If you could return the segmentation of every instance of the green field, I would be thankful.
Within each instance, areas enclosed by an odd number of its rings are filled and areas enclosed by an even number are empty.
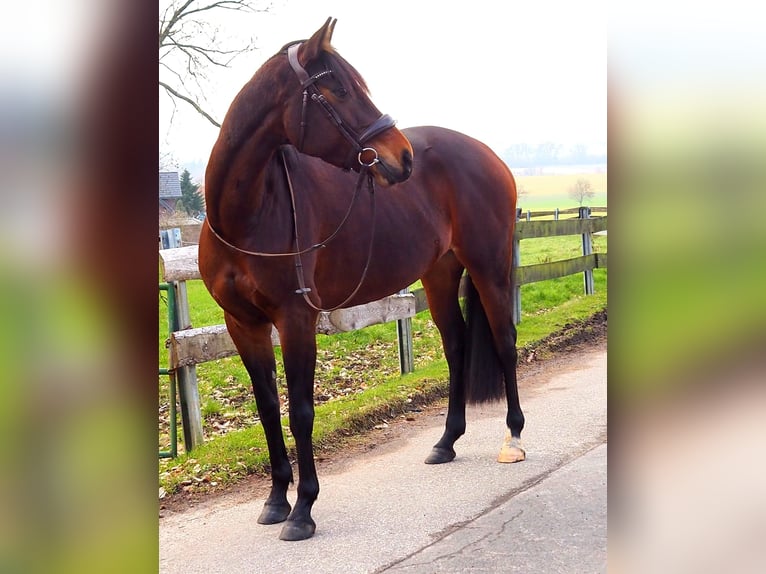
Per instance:
[[[319,447],[364,426],[366,417],[380,409],[393,409],[415,399],[443,395],[446,389],[447,370],[438,333],[427,310],[413,318],[413,338],[416,372],[403,378],[399,372],[395,323],[372,326],[358,331],[331,336],[318,336],[318,356],[315,386],[317,418],[314,436]],[[160,484],[168,493],[182,488],[204,488],[206,483],[228,484],[247,474],[266,469],[267,459],[248,376],[238,356],[198,365],[197,372],[206,444],[193,452],[193,458],[182,453],[177,459],[160,461]],[[596,295],[584,296],[582,274],[522,286],[522,320],[518,327],[519,348],[534,342],[575,320],[585,318],[606,307],[607,270],[599,269],[593,271]],[[570,258],[581,254],[581,240],[578,236],[522,240],[521,245],[521,264],[526,265]],[[201,281],[188,281],[187,285],[192,324],[196,327],[223,323],[223,313],[207,292]],[[536,202],[530,209],[544,209],[547,198],[560,196],[578,176],[530,176],[518,179],[530,187],[528,197]],[[166,451],[169,446],[168,423],[168,383],[166,377],[159,377],[159,448]],[[159,320],[159,349],[161,366],[167,366],[167,302],[161,292]],[[280,351],[277,347],[278,383],[285,408],[287,403]],[[607,236],[594,236],[594,252],[607,252]],[[573,207],[569,204],[557,204],[552,207]],[[207,482],[199,482],[200,475],[208,477]]]
[[[579,203],[568,195],[568,190],[578,179],[582,178],[589,181],[595,194],[586,204],[590,206],[607,206],[607,173],[590,173],[588,174],[534,175],[515,176],[518,193],[519,191],[518,205],[523,211],[532,210],[546,210],[558,208],[563,209],[578,207]]]

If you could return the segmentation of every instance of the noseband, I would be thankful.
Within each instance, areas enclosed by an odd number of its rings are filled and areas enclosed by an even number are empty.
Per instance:
[[[361,133],[346,124],[333,106],[321,93],[315,85],[317,81],[323,77],[333,73],[332,70],[326,70],[310,76],[298,60],[298,53],[301,43],[297,43],[288,47],[287,52],[289,63],[300,81],[303,93],[298,150],[302,152],[306,128],[306,112],[309,95],[312,101],[317,102],[326,115],[339,131],[352,145],[357,155],[357,160],[360,166],[369,168],[379,162],[378,153],[374,148],[365,146],[366,142],[395,125],[395,121],[387,114],[383,114]],[[373,159],[367,162],[362,159],[362,154],[370,151],[373,155]]]

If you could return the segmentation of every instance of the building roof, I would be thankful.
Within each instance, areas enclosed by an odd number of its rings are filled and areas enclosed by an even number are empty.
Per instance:
[[[159,172],[159,198],[178,198],[182,197],[178,172],[172,171],[174,172]]]

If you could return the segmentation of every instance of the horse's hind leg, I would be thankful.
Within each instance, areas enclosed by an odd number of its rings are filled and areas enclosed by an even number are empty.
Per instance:
[[[516,371],[517,363],[517,353],[516,344],[517,332],[512,319],[512,294],[510,276],[510,270],[499,274],[495,272],[484,274],[476,272],[471,275],[487,317],[498,356],[504,373],[507,407],[506,423],[508,430],[498,458],[498,462],[517,462],[525,459],[526,454],[521,445],[520,438],[525,423],[519,400]]]
[[[425,460],[426,464],[437,464],[451,461],[455,458],[454,444],[458,438],[464,434],[466,426],[465,407],[465,393],[463,375],[465,336],[465,324],[458,301],[458,289],[463,267],[451,251],[446,254],[421,278],[427,297],[432,318],[441,335],[445,354],[449,369],[449,399],[447,419],[444,433]]]
[[[272,323],[265,319],[244,325],[228,314],[225,314],[227,328],[233,339],[251,379],[259,415],[266,437],[271,464],[272,486],[271,492],[257,521],[261,524],[273,524],[285,521],[291,510],[286,495],[289,484],[293,481],[292,470],[287,454],[282,431],[279,398],[276,385],[275,357],[271,340]]]

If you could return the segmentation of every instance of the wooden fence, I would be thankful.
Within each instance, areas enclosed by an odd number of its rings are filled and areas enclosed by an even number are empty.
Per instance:
[[[607,216],[591,217],[594,212],[606,212],[606,208],[593,208],[583,207],[564,210],[525,212],[517,210],[517,222],[514,238],[514,322],[519,323],[521,316],[521,285],[583,272],[584,293],[593,294],[593,269],[607,267],[607,254],[592,252],[592,234],[607,231]],[[197,245],[180,248],[160,250],[160,259],[165,289],[173,292],[167,303],[172,306],[169,325],[169,367],[159,371],[171,378],[171,390],[178,388],[185,445],[187,452],[203,442],[202,423],[195,365],[237,354],[236,348],[224,325],[193,328],[191,324],[186,287],[186,281],[200,278],[197,262]],[[365,305],[321,313],[317,323],[317,333],[332,334],[356,330],[375,324],[397,321],[397,330],[401,372],[412,372],[414,364],[412,342],[411,317],[428,308],[423,288],[412,292],[405,291]],[[520,241],[526,239],[567,235],[582,235],[582,256],[546,263],[524,266],[519,265]],[[172,447],[170,453],[160,453],[160,456],[175,456],[176,437],[171,435]],[[278,333],[272,329],[272,344],[279,346]],[[560,215],[578,214],[575,218],[560,219]],[[175,393],[172,391],[171,403],[175,404]],[[554,219],[534,220],[540,217]]]

